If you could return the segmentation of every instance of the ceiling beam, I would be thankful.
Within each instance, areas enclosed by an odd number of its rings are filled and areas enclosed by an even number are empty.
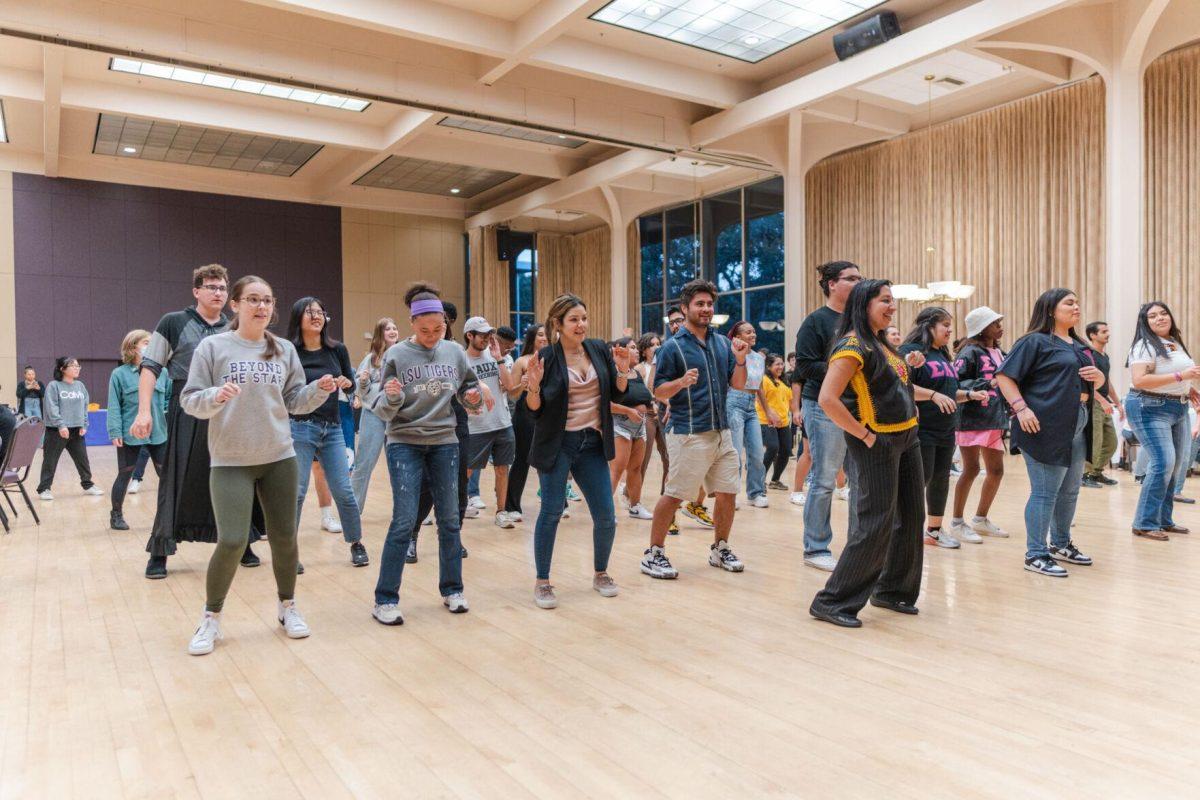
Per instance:
[[[907,133],[911,128],[911,118],[910,114],[878,106],[864,101],[839,96],[827,98],[804,107],[804,114],[817,118],[851,124],[871,130],[879,131],[892,136]]]
[[[996,48],[984,49],[979,47],[961,48],[974,55],[1009,67],[1021,73],[1030,75],[1052,84],[1059,84],[1071,80],[1073,59],[1067,55],[1030,50],[1021,50],[1005,48]]]
[[[328,199],[335,191],[348,186],[388,156],[397,152],[414,139],[417,135],[435,122],[437,116],[427,112],[403,109],[389,125],[384,135],[383,147],[365,152],[351,152],[312,181],[312,195],[322,202]]]
[[[480,78],[480,82],[490,86],[530,57],[535,51],[559,37],[574,20],[585,13],[589,14],[605,4],[608,0],[541,0],[516,21],[511,52],[497,64],[486,71]]]
[[[49,45],[43,45],[43,97],[42,101],[43,121],[43,174],[48,177],[57,177],[59,173],[59,163],[64,54],[61,48]]]
[[[693,124],[691,130],[692,146],[704,146],[739,131],[780,117],[859,84],[946,51],[963,42],[969,42],[1070,5],[1077,0],[980,0],[974,4],[930,22],[899,37],[844,61],[814,71]]]

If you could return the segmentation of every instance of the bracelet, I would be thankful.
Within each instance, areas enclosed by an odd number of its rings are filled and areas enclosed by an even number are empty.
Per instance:
[[[1175,372],[1174,375],[1176,382],[1183,382],[1183,380],[1182,376],[1180,372]]]
[[[873,433],[871,429],[867,428],[866,431],[863,436],[859,437],[861,441],[865,442],[866,438]]]

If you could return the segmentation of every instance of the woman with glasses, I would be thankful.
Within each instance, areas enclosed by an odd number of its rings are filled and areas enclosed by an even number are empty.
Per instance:
[[[298,521],[307,491],[313,460],[319,461],[340,516],[344,539],[350,546],[351,564],[356,567],[365,566],[370,562],[362,540],[360,513],[351,484],[336,390],[317,409],[304,414],[292,415],[291,426],[298,463],[298,491],[296,517]],[[308,383],[326,374],[332,374],[339,390],[354,387],[355,375],[345,344],[332,339],[327,331],[330,318],[321,300],[307,295],[294,303],[289,318],[287,337],[295,346]]]

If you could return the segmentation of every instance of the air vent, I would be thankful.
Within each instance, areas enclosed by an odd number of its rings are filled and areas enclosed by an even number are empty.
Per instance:
[[[950,76],[945,76],[934,81],[934,85],[945,87],[951,89],[956,89],[965,85],[966,85],[967,81]]]

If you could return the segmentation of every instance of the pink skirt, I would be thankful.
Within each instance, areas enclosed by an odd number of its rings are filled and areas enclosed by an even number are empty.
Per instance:
[[[960,447],[983,447],[1001,451],[1004,451],[1003,436],[1003,430],[961,431],[956,432],[956,444]]]

